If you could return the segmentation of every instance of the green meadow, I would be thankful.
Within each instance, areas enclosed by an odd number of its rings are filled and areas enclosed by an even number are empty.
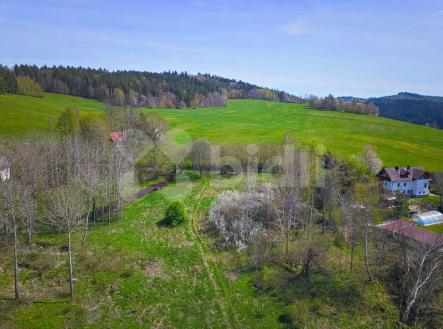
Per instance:
[[[6,94],[0,95],[0,137],[15,136],[22,136],[28,134],[48,132],[49,127],[54,125],[62,111],[69,106],[76,106],[80,110],[80,114],[101,114],[103,110],[103,104],[98,101],[52,93],[45,93],[42,98],[10,94]]]
[[[407,165],[422,166],[431,171],[443,170],[443,131],[431,128],[378,117],[347,113],[313,110],[306,105],[291,104],[257,100],[230,100],[227,108],[191,109],[160,109],[155,111],[168,120],[172,127],[183,129],[194,138],[206,139],[212,142],[232,144],[241,143],[283,143],[285,133],[290,133],[293,138],[306,145],[314,146],[320,143],[337,155],[349,159],[360,155],[365,144],[370,144],[376,148],[379,155],[386,165]]]
[[[352,160],[359,156],[365,144],[373,145],[386,165],[407,165],[422,166],[431,171],[443,170],[443,131],[431,128],[378,117],[346,113],[314,110],[309,109],[307,105],[291,104],[257,100],[230,100],[228,106],[224,108],[186,109],[142,109],[142,111],[155,111],[168,120],[172,128],[182,129],[194,139],[200,138],[211,142],[231,144],[242,143],[283,143],[285,133],[290,133],[293,138],[306,145],[313,146],[321,144],[337,155]],[[103,114],[103,103],[93,100],[57,94],[45,93],[43,98],[38,98],[16,95],[0,95],[0,137],[21,136],[32,133],[44,133],[54,124],[63,109],[69,106],[77,106],[82,114]]]

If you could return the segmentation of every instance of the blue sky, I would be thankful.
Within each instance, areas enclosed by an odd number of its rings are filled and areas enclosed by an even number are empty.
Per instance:
[[[210,73],[285,90],[297,95],[311,94],[324,95],[331,93],[335,95],[376,96],[408,91],[443,96],[443,1],[265,1],[218,0],[150,1],[20,0],[0,0],[0,63],[10,65],[17,63],[57,65],[67,65],[157,71],[171,70]]]

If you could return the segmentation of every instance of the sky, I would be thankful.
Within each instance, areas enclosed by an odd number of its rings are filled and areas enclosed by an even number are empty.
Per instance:
[[[376,0],[370,1],[301,1],[183,0],[144,1],[84,0],[0,0],[0,63],[9,66],[16,64],[65,65],[104,68],[111,70],[142,70],[160,72],[167,70],[186,71],[192,74],[209,73],[279,89],[298,95],[305,94],[366,97],[389,95],[404,91],[433,95],[443,95],[443,1]]]

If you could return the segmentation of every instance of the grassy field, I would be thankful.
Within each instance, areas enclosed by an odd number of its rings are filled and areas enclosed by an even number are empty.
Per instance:
[[[32,133],[43,133],[48,131],[48,127],[54,124],[63,110],[69,106],[78,106],[81,115],[87,113],[100,114],[103,110],[103,104],[98,101],[76,97],[50,93],[45,93],[42,98],[8,94],[0,95],[0,137],[13,136],[20,136]]]
[[[431,171],[443,170],[443,131],[383,118],[354,114],[311,110],[305,105],[290,104],[256,100],[230,100],[227,108],[191,109],[170,109],[148,110],[157,112],[168,120],[172,127],[182,129],[193,138],[199,138],[218,143],[282,143],[287,132],[306,145],[314,145],[321,143],[337,155],[351,159],[359,156],[365,143],[373,145],[386,165],[411,165],[422,166]],[[81,113],[101,113],[104,105],[98,101],[57,94],[45,93],[44,98],[38,98],[16,95],[0,95],[0,136],[20,136],[33,132],[45,132],[57,119],[60,113],[68,106],[75,105],[79,107]]]
[[[373,145],[386,165],[409,165],[422,166],[431,171],[443,170],[443,130],[439,130],[378,117],[374,117],[356,114],[311,110],[305,105],[290,104],[256,100],[230,100],[227,108],[195,109],[161,109],[156,111],[170,122],[173,127],[183,129],[194,138],[200,138],[219,143],[256,143],[260,142],[277,143],[282,143],[286,132],[291,133],[294,138],[308,145],[322,144],[338,155],[349,159],[361,154],[364,145],[369,144]]]
[[[210,181],[184,179],[127,206],[122,219],[109,225],[101,225],[92,229],[82,249],[80,233],[74,239],[75,282],[76,300],[70,305],[68,296],[66,253],[63,248],[67,239],[62,235],[39,236],[32,247],[21,246],[20,261],[22,293],[25,297],[17,303],[10,299],[13,293],[12,250],[3,250],[0,266],[0,328],[259,328],[295,328],[286,326],[288,317],[305,328],[396,328],[397,310],[384,288],[377,284],[368,284],[360,278],[354,279],[332,272],[328,275],[315,275],[309,284],[297,281],[279,268],[266,268],[261,272],[248,265],[245,255],[234,251],[222,251],[214,249],[212,239],[206,227],[206,213],[213,199],[221,191],[237,185],[238,177],[223,179],[215,177]],[[176,199],[184,200],[190,220],[175,228],[162,227],[159,223],[169,202]],[[338,259],[347,258],[346,253],[336,248]],[[285,291],[279,291],[281,282],[287,282]],[[363,266],[363,262],[356,259],[356,266]]]

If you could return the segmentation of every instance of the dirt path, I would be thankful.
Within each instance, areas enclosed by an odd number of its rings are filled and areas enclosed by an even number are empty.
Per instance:
[[[139,199],[153,192],[163,188],[167,186],[167,183],[165,182],[159,182],[161,183],[154,184],[146,187],[136,192],[132,195],[132,199]]]
[[[196,243],[199,249],[200,254],[203,261],[203,264],[208,274],[216,296],[217,302],[219,306],[225,322],[227,328],[237,328],[237,318],[235,314],[231,320],[227,312],[228,308],[225,301],[227,297],[223,290],[217,281],[216,276],[213,269],[216,265],[210,259],[211,252],[206,248],[205,243],[199,233],[199,229],[197,221],[199,217],[198,211],[198,207],[201,201],[205,196],[209,187],[204,187],[201,192],[194,204],[191,214],[189,222],[189,229],[191,235],[193,239]],[[230,308],[231,313],[232,315],[232,308]]]

